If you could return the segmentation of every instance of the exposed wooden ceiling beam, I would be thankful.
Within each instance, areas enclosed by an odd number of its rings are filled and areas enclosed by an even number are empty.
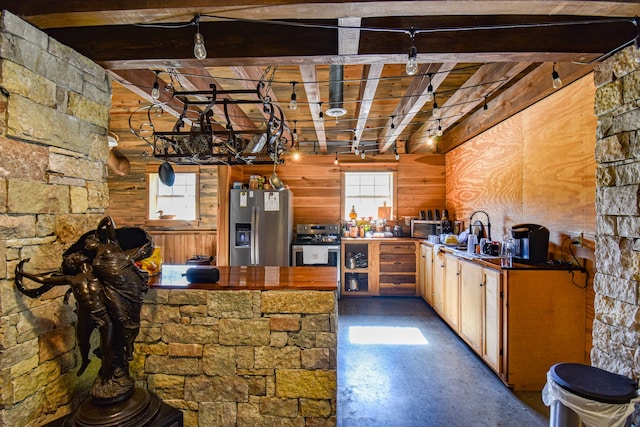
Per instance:
[[[315,65],[300,65],[300,70],[308,102],[308,104],[316,133],[317,141],[321,152],[324,153],[328,152],[327,147],[326,134],[323,120],[317,119],[321,110],[321,105],[320,88]]]
[[[356,28],[360,26],[361,22],[361,18],[357,17],[349,17],[345,18],[341,18],[337,21],[340,28],[338,31],[338,55],[354,55],[358,54],[360,35],[360,30]]]
[[[440,140],[439,152],[447,152],[460,145],[489,128],[505,120],[514,114],[528,107],[554,92],[551,82],[552,64],[546,63],[539,66],[526,77],[522,79],[493,99],[491,103],[488,117],[484,117],[483,111],[479,110],[468,116],[446,132]],[[563,63],[556,66],[565,85],[570,83],[584,76],[592,71],[593,67],[568,63]]]
[[[357,148],[359,142],[365,129],[366,124],[375,96],[376,91],[380,82],[380,77],[382,73],[384,66],[383,64],[373,64],[371,65],[365,65],[362,74],[362,80],[360,87],[358,98],[360,101],[356,107],[355,116],[357,120],[355,128],[353,149]]]
[[[420,76],[413,80],[405,95],[396,108],[394,112],[394,118],[390,118],[385,127],[378,137],[379,152],[384,152],[390,148],[395,142],[397,138],[427,102],[428,98],[428,86],[431,82],[435,93],[440,85],[454,68],[457,63],[445,63],[436,65],[434,71],[430,67],[422,66],[418,72]],[[427,73],[434,73],[431,79],[428,78]],[[390,128],[393,121],[394,129]],[[397,123],[394,121],[397,117]]]

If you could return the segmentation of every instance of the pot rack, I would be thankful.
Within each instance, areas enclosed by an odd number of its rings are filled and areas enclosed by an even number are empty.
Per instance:
[[[272,103],[271,98],[265,94],[270,89],[260,80],[255,89],[219,90],[215,84],[210,84],[211,90],[205,91],[174,91],[171,98],[180,101],[184,106],[171,131],[158,131],[153,123],[153,115],[161,116],[163,103],[153,104],[141,108],[146,109],[147,123],[143,123],[137,131],[132,124],[132,118],[139,110],[133,113],[129,119],[129,125],[132,132],[150,145],[152,149],[151,155],[155,158],[178,164],[214,165],[219,164],[233,165],[256,164],[276,164],[283,163],[281,155],[292,147],[284,134],[285,127],[283,110],[276,104]],[[261,104],[265,117],[265,124],[258,129],[235,129],[230,119],[228,107],[234,104]],[[216,105],[222,105],[226,122],[224,127],[213,120],[213,110]],[[232,96],[250,96],[254,99],[231,99]],[[197,110],[197,118],[189,119],[187,115]],[[144,135],[150,130],[151,136]]]

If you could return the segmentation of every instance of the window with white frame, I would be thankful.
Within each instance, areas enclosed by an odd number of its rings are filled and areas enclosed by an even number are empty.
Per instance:
[[[172,220],[195,221],[198,217],[198,173],[191,168],[185,170],[175,167],[175,180],[173,186],[168,186],[162,183],[157,172],[147,172],[148,201],[147,218],[153,220],[163,219]]]
[[[353,206],[359,218],[364,217],[366,218],[371,217],[375,219],[378,217],[378,208],[385,205],[391,209],[394,201],[394,172],[345,172],[344,177],[344,218],[349,220],[349,214]]]

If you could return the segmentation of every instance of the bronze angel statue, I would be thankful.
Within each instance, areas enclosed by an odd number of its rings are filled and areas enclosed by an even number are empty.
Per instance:
[[[133,345],[140,328],[140,311],[144,295],[148,289],[148,273],[138,268],[135,263],[150,256],[153,251],[153,243],[150,235],[142,228],[128,227],[117,229],[111,217],[105,217],[100,222],[97,229],[86,233],[64,253],[60,270],[41,274],[34,274],[23,271],[28,259],[20,261],[15,270],[15,283],[20,292],[32,298],[37,298],[55,286],[69,286],[65,301],[72,292],[77,303],[77,316],[76,335],[82,360],[77,375],[82,375],[90,362],[90,336],[94,330],[98,330],[100,338],[99,348],[94,351],[102,363],[98,376],[94,382],[91,391],[92,398],[98,401],[110,403],[128,398],[134,390],[134,382],[129,373],[129,363],[133,357]],[[25,278],[41,284],[37,289],[25,287]]]

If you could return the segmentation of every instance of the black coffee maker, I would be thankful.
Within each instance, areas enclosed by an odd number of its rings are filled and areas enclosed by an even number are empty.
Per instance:
[[[534,264],[547,262],[549,237],[549,230],[544,226],[536,224],[518,224],[511,227],[511,233],[516,242],[516,256],[513,258],[521,262]]]

